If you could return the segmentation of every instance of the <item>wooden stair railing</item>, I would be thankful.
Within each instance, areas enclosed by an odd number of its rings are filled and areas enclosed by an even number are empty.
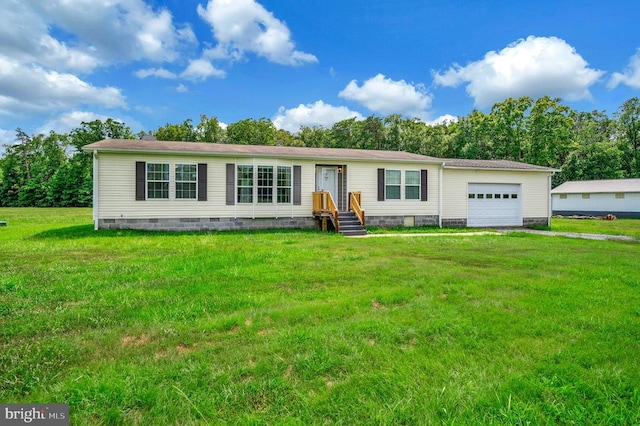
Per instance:
[[[361,192],[349,192],[349,210],[355,213],[360,222],[363,227],[365,226],[365,212],[361,206]]]
[[[313,193],[313,215],[320,218],[323,231],[327,231],[327,223],[326,218],[330,219],[335,229],[335,232],[339,232],[338,209],[329,191],[317,191]]]

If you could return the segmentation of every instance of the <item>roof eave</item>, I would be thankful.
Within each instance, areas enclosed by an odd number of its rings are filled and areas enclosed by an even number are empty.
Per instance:
[[[473,170],[501,171],[531,172],[550,173],[554,173],[561,171],[557,169],[536,169],[516,168],[498,167],[460,166],[455,166],[445,165],[444,168],[447,169]]]
[[[299,155],[292,154],[262,153],[244,153],[222,152],[185,151],[169,150],[151,150],[140,148],[114,148],[110,147],[94,148],[86,148],[86,146],[81,148],[86,152],[91,152],[95,151],[100,152],[128,154],[126,153],[138,153],[168,155],[191,156],[226,157],[241,158],[251,158],[255,157],[268,158],[284,158],[310,160],[319,160],[334,161],[339,160],[344,161],[395,162],[424,164],[441,164],[440,160],[418,159],[403,159],[395,158],[389,159],[365,157],[329,156]]]

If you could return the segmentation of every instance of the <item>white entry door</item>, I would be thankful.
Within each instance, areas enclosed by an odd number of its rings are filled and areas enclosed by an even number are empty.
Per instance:
[[[338,201],[337,197],[338,189],[337,168],[333,167],[317,167],[316,170],[316,191],[326,191],[330,192],[333,199],[337,206]]]
[[[480,184],[470,183],[468,186],[468,207],[467,226],[471,227],[500,226],[522,226],[521,192],[519,184]]]

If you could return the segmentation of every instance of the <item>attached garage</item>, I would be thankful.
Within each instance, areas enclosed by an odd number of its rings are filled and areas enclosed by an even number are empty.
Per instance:
[[[468,209],[467,226],[472,227],[515,226],[523,226],[520,184],[468,183]]]

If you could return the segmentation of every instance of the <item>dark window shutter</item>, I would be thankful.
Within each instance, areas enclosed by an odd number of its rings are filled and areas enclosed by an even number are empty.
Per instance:
[[[377,197],[378,201],[384,201],[385,199],[385,169],[383,168],[379,168],[378,171],[378,191]]]
[[[226,166],[226,205],[235,205],[235,164],[229,163]]]
[[[199,163],[197,167],[198,191],[197,197],[198,201],[207,201],[207,163]]]
[[[136,162],[136,194],[135,199],[138,201],[145,200],[146,196],[146,162]]]
[[[301,166],[293,166],[293,205],[301,205]]]
[[[427,171],[428,170],[425,169],[421,170],[421,180],[420,193],[421,201],[426,201],[428,200],[427,181]]]

